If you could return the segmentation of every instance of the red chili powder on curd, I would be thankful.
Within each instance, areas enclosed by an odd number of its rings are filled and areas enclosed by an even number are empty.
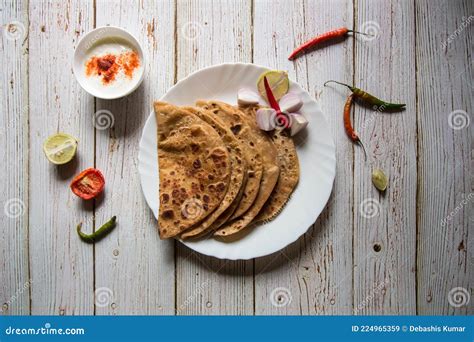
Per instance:
[[[128,51],[118,55],[110,54],[99,56],[92,56],[86,63],[86,75],[89,76],[94,75],[102,78],[102,83],[105,85],[109,84],[115,80],[117,75],[122,70],[125,76],[131,79],[135,70],[140,67],[140,59],[136,51]]]

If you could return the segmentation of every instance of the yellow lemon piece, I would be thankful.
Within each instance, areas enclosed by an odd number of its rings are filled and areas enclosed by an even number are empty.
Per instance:
[[[278,101],[288,92],[289,88],[289,81],[287,72],[283,71],[274,70],[268,71],[261,74],[257,82],[257,87],[260,94],[264,99],[268,100],[266,94],[264,83],[264,77],[266,77],[272,91],[276,100]]]
[[[54,164],[59,165],[65,164],[71,161],[74,157],[76,153],[77,147],[77,140],[70,135],[63,133],[59,133],[52,135],[46,139],[43,145],[43,150],[48,160]]]

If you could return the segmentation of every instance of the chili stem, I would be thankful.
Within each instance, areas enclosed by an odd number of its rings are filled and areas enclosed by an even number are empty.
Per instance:
[[[352,30],[348,30],[348,32],[355,33],[368,36],[373,37],[374,37],[374,35],[367,33],[356,31]]]
[[[326,83],[331,83],[331,82],[339,84],[347,87],[352,90],[351,88],[354,88],[344,83],[333,80],[329,80],[325,82],[324,85],[325,86],[328,84]]]
[[[362,148],[364,153],[365,161],[367,161],[367,153],[364,145],[360,139],[359,137],[358,141],[358,145],[359,143]]]

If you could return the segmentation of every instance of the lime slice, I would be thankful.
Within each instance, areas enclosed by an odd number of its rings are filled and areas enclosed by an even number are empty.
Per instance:
[[[257,87],[260,94],[264,99],[267,99],[266,92],[264,84],[264,77],[266,77],[269,84],[271,88],[275,98],[278,102],[288,91],[289,87],[289,81],[287,72],[283,71],[273,70],[272,71],[268,71],[261,74],[257,82]]]
[[[372,181],[374,185],[377,189],[381,191],[385,191],[387,187],[388,183],[388,180],[385,174],[382,170],[378,169],[375,169],[372,174]]]
[[[43,149],[46,156],[48,160],[54,164],[59,165],[65,164],[71,161],[74,157],[76,153],[77,147],[77,140],[73,137],[67,134],[63,133],[57,133],[47,138],[43,145]]]

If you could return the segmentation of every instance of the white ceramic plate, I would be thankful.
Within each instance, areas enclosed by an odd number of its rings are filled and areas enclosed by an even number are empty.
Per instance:
[[[259,226],[252,230],[240,240],[226,243],[211,238],[198,241],[181,241],[188,247],[200,253],[223,259],[249,259],[267,255],[282,249],[302,236],[316,220],[326,204],[331,192],[335,175],[335,146],[327,123],[317,104],[306,91],[294,82],[290,82],[290,90],[300,95],[304,103],[301,111],[309,121],[308,130],[299,133],[295,140],[300,164],[300,180],[298,185],[284,209],[272,222]],[[197,99],[216,99],[232,104],[236,104],[237,91],[243,87],[256,88],[256,80],[267,68],[251,64],[237,64],[217,65],[200,70],[180,81],[160,99],[178,105],[193,105]],[[139,158],[139,170],[142,187],[146,200],[156,218],[158,214],[158,184],[159,180],[157,156],[157,126],[155,116],[152,111],[145,125],[140,143]]]

